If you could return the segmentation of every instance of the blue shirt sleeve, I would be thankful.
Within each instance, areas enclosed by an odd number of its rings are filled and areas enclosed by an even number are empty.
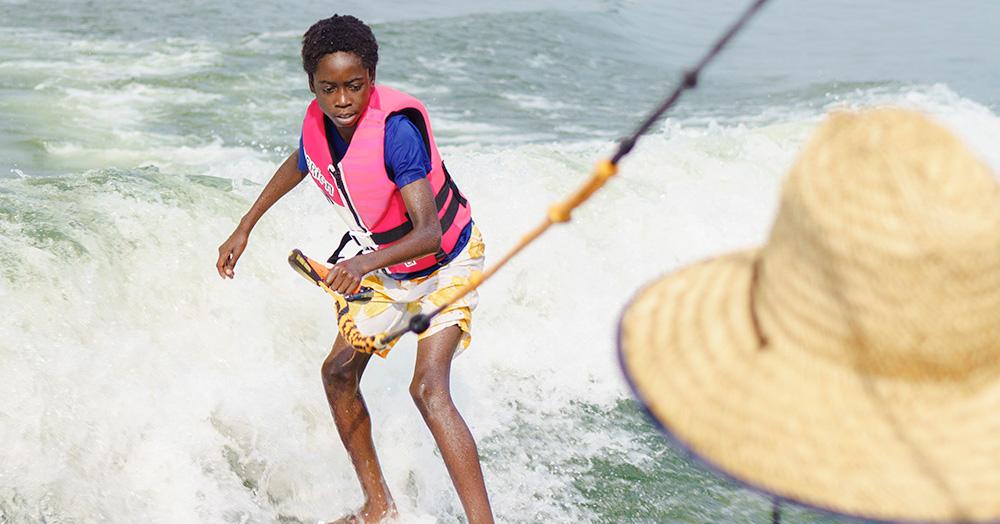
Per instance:
[[[401,188],[428,175],[432,168],[430,159],[421,134],[407,116],[401,114],[392,116],[386,121],[384,155],[387,171],[397,187]]]
[[[300,139],[298,153],[298,168],[301,173],[308,173],[308,169],[304,153],[303,146],[303,139],[300,134]]]

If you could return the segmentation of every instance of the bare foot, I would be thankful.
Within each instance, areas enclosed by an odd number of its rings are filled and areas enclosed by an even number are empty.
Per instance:
[[[360,510],[354,513],[347,515],[328,524],[377,524],[398,517],[398,513],[394,504],[390,503],[387,507],[372,507],[367,504]]]

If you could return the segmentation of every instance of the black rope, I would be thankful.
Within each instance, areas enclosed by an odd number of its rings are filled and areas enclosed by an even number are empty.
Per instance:
[[[771,514],[772,518],[772,524],[781,524],[781,502],[777,499],[773,499],[772,512]]]
[[[714,44],[695,66],[685,72],[680,83],[670,94],[641,124],[634,133],[621,141],[617,150],[610,160],[613,164],[617,164],[619,160],[631,152],[639,138],[648,131],[657,120],[678,101],[682,93],[686,90],[696,88],[701,71],[714,60],[730,41],[749,21],[768,0],[756,0],[740,17]],[[442,312],[445,306],[441,306],[427,314],[418,314],[411,318],[407,326],[402,327],[391,333],[384,339],[384,343],[390,343],[408,332],[423,333],[429,326],[430,320]]]
[[[686,71],[682,77],[682,81],[666,99],[649,115],[632,135],[621,142],[617,151],[611,158],[612,164],[617,164],[619,160],[630,152],[641,135],[645,134],[664,113],[675,104],[685,90],[695,88],[702,71],[724,48],[730,41],[748,22],[768,0],[756,0],[726,32],[716,41],[712,47],[693,68]]]

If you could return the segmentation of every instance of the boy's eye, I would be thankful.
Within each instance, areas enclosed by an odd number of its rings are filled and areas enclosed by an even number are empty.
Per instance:
[[[362,87],[361,84],[353,84],[348,87],[354,92],[358,92],[360,91]]]

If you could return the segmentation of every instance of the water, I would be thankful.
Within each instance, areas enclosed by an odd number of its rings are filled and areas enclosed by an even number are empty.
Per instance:
[[[308,93],[298,57],[299,38],[310,23],[332,13],[319,3],[295,1],[272,6],[218,2],[0,2],[0,373],[0,522],[314,522],[358,507],[361,495],[328,413],[317,371],[336,332],[326,298],[285,267],[284,258],[293,246],[315,254],[327,253],[342,232],[319,193],[305,184],[282,200],[258,225],[232,282],[221,282],[214,269],[217,248],[295,142]],[[614,330],[620,308],[644,281],[705,256],[762,242],[772,219],[781,178],[821,115],[830,108],[893,104],[925,110],[957,131],[996,167],[1000,74],[992,55],[1000,40],[989,21],[999,19],[1000,3],[964,2],[961,10],[936,2],[775,2],[703,77],[702,85],[622,163],[621,176],[578,211],[572,224],[552,231],[484,287],[471,350],[456,362],[453,393],[480,444],[487,482],[498,517],[507,522],[767,522],[771,503],[758,495],[716,479],[666,445],[629,397],[614,357]],[[547,205],[569,193],[666,92],[681,73],[743,6],[742,2],[587,1],[509,2],[502,8],[463,2],[341,2],[336,9],[371,21],[382,48],[378,80],[410,91],[428,103],[446,159],[470,199],[494,260],[542,217]],[[407,339],[387,361],[374,362],[364,382],[381,458],[405,522],[462,522],[461,509],[437,452],[407,394],[415,343]],[[785,522],[835,522],[834,517],[790,507]]]

